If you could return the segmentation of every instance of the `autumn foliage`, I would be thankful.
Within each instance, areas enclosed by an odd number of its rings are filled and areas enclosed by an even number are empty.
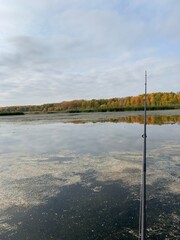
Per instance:
[[[90,112],[101,111],[99,112],[108,111],[116,111],[139,110],[143,110],[144,100],[144,95],[139,95],[137,96],[131,96],[123,98],[100,99],[98,100],[94,99],[90,100],[81,100],[65,101],[60,103],[56,103],[40,105],[36,105],[5,107],[0,107],[0,113],[6,112],[7,113],[17,112],[20,113],[43,113],[66,112]],[[162,109],[173,109],[180,108],[180,92],[176,93],[171,92],[165,93],[157,92],[159,93],[153,93],[147,94],[147,109],[151,110]]]

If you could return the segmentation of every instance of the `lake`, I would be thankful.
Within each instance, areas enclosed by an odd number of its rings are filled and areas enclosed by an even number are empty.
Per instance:
[[[60,121],[56,114],[50,117],[40,116],[2,117],[0,123],[0,240],[19,240],[98,240],[137,239],[138,233],[139,209],[139,199],[143,142],[143,120],[141,116],[132,117],[130,114],[123,117],[106,117],[94,118],[90,120],[71,116],[67,119],[64,115]],[[179,239],[179,209],[180,196],[179,181],[180,159],[180,116],[149,116],[147,130],[147,227],[148,239]]]

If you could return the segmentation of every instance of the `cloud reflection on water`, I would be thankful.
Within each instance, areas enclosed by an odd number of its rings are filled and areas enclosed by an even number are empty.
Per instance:
[[[132,191],[139,188],[142,156],[142,152],[139,146],[141,139],[137,141],[137,137],[141,130],[140,125],[134,125],[116,124],[78,125],[51,124],[53,125],[16,126],[11,125],[1,130],[2,134],[2,140],[6,141],[6,145],[10,138],[14,145],[9,145],[1,150],[0,165],[1,163],[0,182],[0,209],[1,215],[0,226],[1,230],[16,227],[14,226],[8,226],[6,220],[12,216],[6,215],[6,210],[16,207],[23,207],[28,209],[32,207],[47,203],[51,197],[55,197],[59,194],[64,186],[70,186],[78,183],[90,189],[95,192],[101,192],[101,186],[92,185],[92,178],[101,183],[106,182],[119,181]],[[178,166],[180,158],[178,137],[173,136],[178,128],[177,124],[172,126],[152,127],[148,129],[150,137],[148,149],[148,165],[147,180],[148,186],[153,186],[153,190],[150,188],[148,195],[148,199],[155,199],[158,195],[163,197],[168,193],[176,195],[180,193],[179,190]],[[139,193],[135,191],[137,199]],[[160,188],[160,184],[164,187]]]
[[[60,187],[77,183],[81,183],[81,175],[84,174],[90,170],[96,172],[95,177],[97,181],[106,181],[121,180],[128,186],[139,185],[140,181],[140,177],[141,167],[140,163],[142,158],[142,154],[137,152],[135,154],[127,152],[121,154],[114,152],[108,154],[100,157],[86,154],[80,154],[68,152],[62,152],[55,155],[51,154],[32,155],[22,156],[14,156],[11,166],[7,165],[9,155],[5,155],[0,159],[1,163],[1,188],[0,186],[1,197],[0,202],[1,210],[8,208],[13,205],[17,205],[30,206],[42,203],[50,197],[55,196],[60,191]],[[161,155],[157,150],[153,151],[149,154],[147,178],[149,185],[161,178],[167,179],[168,183],[166,187],[167,191],[179,194],[177,166],[180,159],[179,155],[175,155],[178,145],[166,145],[161,150]]]

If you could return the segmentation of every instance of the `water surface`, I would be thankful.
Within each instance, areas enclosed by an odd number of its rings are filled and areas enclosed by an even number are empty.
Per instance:
[[[85,124],[79,122],[77,124],[54,121],[1,121],[0,130],[0,228],[0,239],[21,240],[27,239],[38,240],[45,239],[68,240],[86,239],[93,240],[137,239],[138,231],[139,197],[143,139],[142,140],[143,126],[140,120],[133,124],[132,117],[128,124],[124,119],[117,122],[99,122],[95,123],[89,122]],[[167,124],[167,121],[161,122],[162,125],[153,125],[149,123],[147,131],[148,135],[147,182],[147,207],[148,239],[178,239],[179,215],[179,180],[180,138],[179,123]]]

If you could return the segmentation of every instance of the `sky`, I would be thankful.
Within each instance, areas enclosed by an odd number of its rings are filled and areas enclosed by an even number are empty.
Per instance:
[[[148,71],[148,92],[180,92],[180,86],[180,4],[180,0],[90,0],[14,0],[0,0],[0,106],[41,104],[65,101],[76,99],[96,99],[131,96],[144,93],[144,71]]]

